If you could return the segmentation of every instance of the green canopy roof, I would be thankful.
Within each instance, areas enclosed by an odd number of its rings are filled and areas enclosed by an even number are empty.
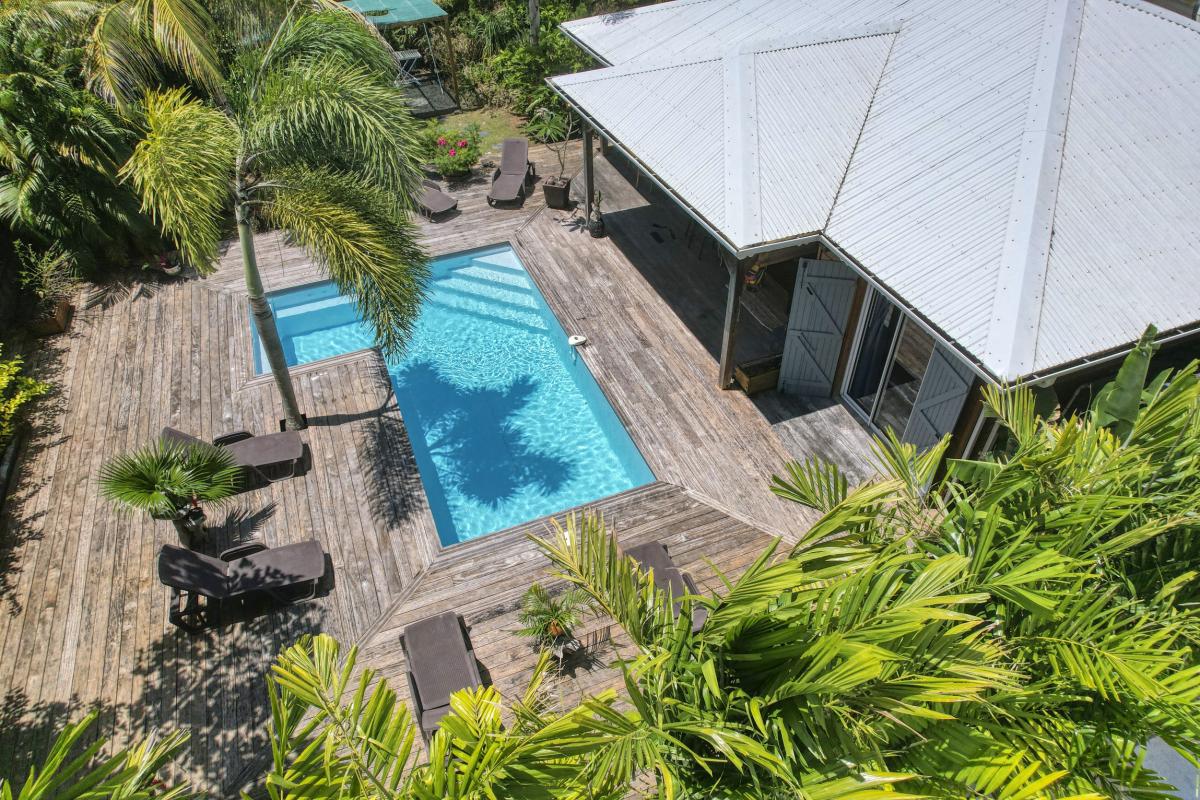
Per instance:
[[[412,24],[433,20],[446,16],[446,12],[432,0],[343,0],[343,5],[361,14],[368,20],[377,26]]]

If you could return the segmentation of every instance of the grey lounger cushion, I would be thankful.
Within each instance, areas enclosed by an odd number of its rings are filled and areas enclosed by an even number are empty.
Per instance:
[[[425,180],[423,184],[422,192],[418,197],[418,202],[424,212],[431,217],[448,212],[456,208],[458,204],[456,199],[442,191],[439,186],[431,181]]]
[[[283,432],[251,437],[221,445],[234,459],[239,466],[257,468],[283,464],[295,464],[303,458],[303,442],[298,432],[293,431]]]
[[[515,201],[525,196],[525,187],[535,174],[534,168],[528,157],[528,141],[523,138],[508,138],[502,143],[500,167],[494,172],[491,190],[488,195],[489,202]]]
[[[220,600],[258,591],[272,591],[319,580],[325,573],[325,553],[317,541],[309,541],[275,548],[263,548],[253,552],[244,552],[250,548],[234,548],[240,554],[227,561],[173,545],[164,545],[160,553],[158,567],[161,582],[172,588]]]
[[[517,174],[506,174],[502,173],[495,178],[488,196],[489,200],[496,201],[515,201],[524,195],[526,181],[523,175]]]
[[[255,469],[282,464],[297,464],[303,457],[303,441],[297,431],[286,431],[258,436],[242,434],[243,438],[228,442],[221,442],[219,438],[216,444],[229,452],[239,466]],[[204,442],[196,437],[169,427],[164,427],[160,438],[165,442],[187,445]]]
[[[528,142],[525,138],[515,137],[506,139],[502,142],[501,161],[499,171],[504,174],[526,175],[530,170],[530,165],[528,157]]]
[[[423,731],[428,735],[432,733],[439,720],[449,712],[451,693],[462,689],[482,686],[482,680],[472,651],[467,640],[464,625],[456,612],[444,612],[407,626],[403,632],[403,646],[407,659],[410,678],[415,694],[413,699],[420,717]]]

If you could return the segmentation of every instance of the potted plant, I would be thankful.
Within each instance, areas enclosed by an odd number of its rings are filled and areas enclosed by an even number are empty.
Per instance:
[[[526,124],[526,130],[535,139],[545,144],[555,153],[559,166],[558,175],[546,178],[543,182],[543,190],[547,206],[554,209],[565,210],[570,209],[570,193],[571,179],[566,176],[566,149],[574,135],[576,127],[575,119],[571,114],[544,107],[537,109]]]
[[[588,221],[587,222],[589,233],[592,238],[599,238],[604,236],[606,230],[601,208],[602,192],[597,190],[594,196]]]
[[[585,593],[577,588],[570,588],[555,597],[539,584],[533,583],[522,597],[518,619],[523,627],[516,634],[535,639],[539,646],[551,649],[558,659],[578,650],[580,646],[573,634],[573,630],[582,620],[584,614],[591,611],[591,602]]]
[[[35,317],[29,328],[38,337],[67,331],[75,310],[70,300],[78,285],[74,262],[67,253],[55,247],[40,253],[31,246],[18,244],[16,248],[17,256],[21,266],[19,274],[19,282],[36,300]]]
[[[459,178],[469,175],[480,157],[480,135],[477,126],[470,126],[466,130],[440,131],[433,143],[432,164],[443,178]]]
[[[186,445],[159,443],[111,459],[101,468],[100,479],[101,492],[107,498],[129,509],[149,513],[154,519],[171,520],[184,543],[190,547],[194,538],[203,533],[206,516],[200,502],[219,503],[236,494],[240,487],[242,471],[226,450],[203,443]]]

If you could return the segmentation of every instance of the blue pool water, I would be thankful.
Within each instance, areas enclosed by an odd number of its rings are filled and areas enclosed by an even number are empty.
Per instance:
[[[566,335],[511,247],[503,246],[438,258],[431,263],[432,277],[415,333],[403,356],[388,369],[442,544],[455,544],[654,481],[653,475],[585,365],[567,344]],[[301,364],[373,346],[373,334],[331,282],[273,293],[269,296],[289,364]],[[255,342],[256,369],[261,373],[266,360]]]

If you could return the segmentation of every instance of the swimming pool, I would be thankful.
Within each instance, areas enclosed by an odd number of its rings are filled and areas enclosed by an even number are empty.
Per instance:
[[[414,334],[403,356],[387,367],[443,546],[465,541],[652,482],[655,478],[641,455],[515,253],[506,245],[438,258],[431,263],[431,283]],[[289,365],[298,365],[373,346],[373,334],[359,319],[352,303],[329,282],[269,294]],[[255,367],[263,373],[265,360],[255,336]]]

